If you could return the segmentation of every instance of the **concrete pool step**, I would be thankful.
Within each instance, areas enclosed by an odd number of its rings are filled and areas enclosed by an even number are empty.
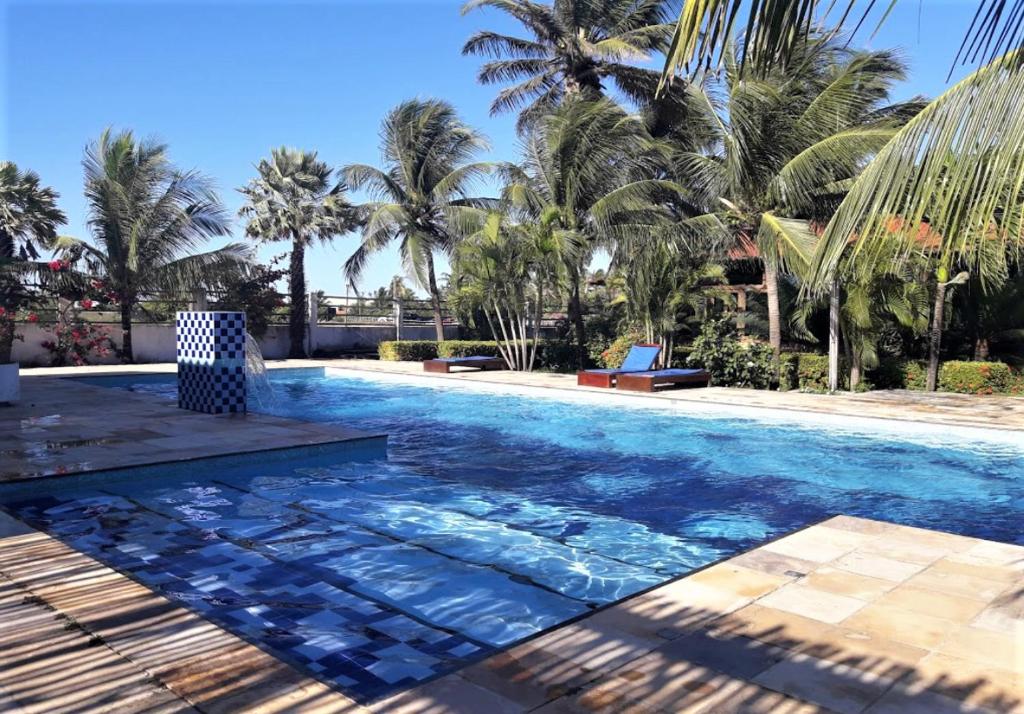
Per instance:
[[[810,527],[557,628],[460,671],[369,706],[372,711],[427,712],[761,711],[782,712],[1024,712],[1024,547],[842,516]],[[0,517],[0,575],[4,584],[30,594],[28,605],[47,608],[108,649],[126,672],[144,672],[158,689],[148,699],[116,677],[91,679],[92,686],[74,706],[89,712],[127,692],[117,712],[150,711],[168,695],[168,711],[305,711],[350,712],[366,711],[335,691],[58,541],[5,517]],[[17,680],[16,650],[0,649],[0,706],[25,706],[17,698],[33,680]],[[53,623],[26,619],[27,633],[45,639]],[[60,653],[42,650],[39,663],[60,668]],[[47,711],[69,710],[54,699]]]

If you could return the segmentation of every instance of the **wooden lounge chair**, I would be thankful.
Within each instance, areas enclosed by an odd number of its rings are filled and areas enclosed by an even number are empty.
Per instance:
[[[662,389],[690,386],[708,386],[710,379],[710,374],[704,369],[664,369],[651,371],[626,374],[620,375],[616,387],[621,390],[643,392],[652,392]]]
[[[507,368],[505,362],[501,357],[479,356],[469,356],[465,357],[441,358],[423,361],[423,368],[425,372],[440,373],[449,373],[452,367],[462,367],[471,368],[483,371],[488,370],[502,370]]]
[[[586,386],[604,388],[612,388],[620,375],[632,372],[644,372],[652,369],[660,353],[661,347],[656,344],[634,344],[620,367],[613,369],[596,369],[580,371],[577,374],[577,382],[579,386]]]

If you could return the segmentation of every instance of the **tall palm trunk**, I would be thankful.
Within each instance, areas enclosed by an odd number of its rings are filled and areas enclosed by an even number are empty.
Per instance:
[[[132,321],[131,317],[133,301],[128,299],[122,299],[120,302],[120,318],[122,334],[122,344],[121,349],[123,361],[130,363],[134,361],[132,338]]]
[[[585,369],[586,344],[585,327],[582,312],[582,308],[580,290],[580,278],[579,274],[575,274],[572,278],[572,282],[568,306],[569,318],[575,329],[578,369]]]
[[[440,292],[437,285],[434,264],[431,253],[427,253],[426,258],[426,262],[428,277],[428,285],[435,325],[436,338],[439,343],[445,339],[444,330],[444,324]]]
[[[829,332],[828,355],[828,380],[830,393],[839,390],[839,361],[840,339],[840,288],[838,279],[833,278],[829,298]]]
[[[936,391],[937,387],[940,357],[941,340],[944,323],[945,296],[947,287],[945,283],[940,281],[936,287],[936,293],[933,311],[933,318],[929,338],[929,360],[926,381],[926,391]]]
[[[855,348],[851,352],[851,357],[849,383],[850,391],[855,391],[861,381],[863,370],[862,356],[859,350]]]
[[[306,285],[304,269],[304,258],[305,242],[299,235],[294,235],[289,267],[289,284],[290,300],[289,325],[289,358],[306,358],[305,342],[306,318],[307,309],[306,302]]]
[[[764,262],[764,277],[766,288],[769,328],[769,341],[777,364],[781,354],[781,327],[780,308],[778,290],[778,275],[777,268],[769,261]]]

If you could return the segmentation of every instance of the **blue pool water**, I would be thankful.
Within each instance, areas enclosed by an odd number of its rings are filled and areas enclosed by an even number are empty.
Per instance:
[[[387,457],[326,448],[96,474],[63,481],[0,488],[0,504],[17,516],[131,576],[364,701],[422,682],[569,619],[833,514],[844,513],[1024,544],[1024,446],[981,442],[968,435],[864,432],[864,424],[826,427],[765,419],[690,416],[674,411],[482,392],[434,382],[405,383],[325,375],[320,370],[273,372],[276,398],[263,409],[282,416],[336,422],[390,435]],[[174,383],[166,377],[137,377],[94,382],[174,398]]]

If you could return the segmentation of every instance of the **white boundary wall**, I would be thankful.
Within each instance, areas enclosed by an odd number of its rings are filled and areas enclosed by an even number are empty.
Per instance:
[[[314,350],[319,349],[331,352],[367,349],[375,349],[378,343],[396,338],[394,325],[365,326],[327,325],[312,325],[311,341]],[[133,347],[136,363],[176,361],[175,325],[169,324],[135,324],[132,331]],[[16,330],[24,336],[24,341],[15,341],[13,349],[13,360],[27,366],[49,366],[50,355],[42,346],[42,342],[53,339],[52,334],[37,324],[21,323]],[[266,334],[259,340],[262,353],[266,359],[285,359],[288,355],[289,342],[287,326],[269,326]],[[436,335],[434,324],[419,326],[403,325],[402,340],[434,340]],[[120,345],[121,333],[119,325],[106,325],[115,344]],[[114,364],[118,361],[113,355],[106,359],[90,358],[90,363]],[[457,326],[445,326],[446,338],[453,339],[457,336]]]

